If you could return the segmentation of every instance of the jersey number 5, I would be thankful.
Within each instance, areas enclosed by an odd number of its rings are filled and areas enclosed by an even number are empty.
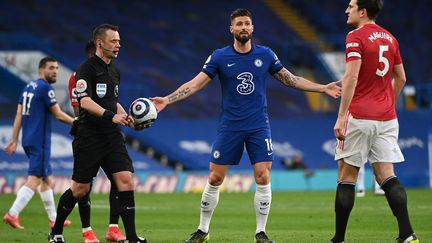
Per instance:
[[[387,45],[380,45],[379,48],[379,62],[384,64],[384,66],[383,70],[377,69],[376,71],[376,75],[381,76],[379,77],[384,77],[387,73],[389,70],[389,63],[388,59],[384,56],[384,52],[388,51],[389,50],[389,46]]]
[[[23,102],[22,107],[23,105],[22,114],[23,115],[30,115],[30,108],[32,99],[34,95],[34,93],[28,92],[23,92]]]

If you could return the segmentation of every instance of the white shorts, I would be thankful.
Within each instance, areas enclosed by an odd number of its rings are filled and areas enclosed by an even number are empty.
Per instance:
[[[348,118],[344,141],[338,141],[336,149],[335,160],[343,159],[347,163],[354,166],[359,167],[363,166],[368,160],[372,163],[379,162],[384,162],[395,163],[404,161],[404,158],[397,142],[398,141],[399,125],[397,119],[382,121],[361,119],[357,119],[349,115]]]

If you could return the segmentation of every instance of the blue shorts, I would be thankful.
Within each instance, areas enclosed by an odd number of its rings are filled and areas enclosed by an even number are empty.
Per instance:
[[[52,175],[52,170],[50,162],[50,148],[47,148],[43,149],[42,147],[38,146],[39,147],[31,146],[26,146],[24,147],[23,147],[26,154],[29,159],[29,164],[28,175],[30,175],[40,177],[46,177]]]
[[[258,162],[273,161],[273,149],[271,141],[271,133],[270,128],[265,128],[249,131],[219,131],[212,147],[211,162],[221,165],[238,165],[243,153],[245,147],[252,165]]]

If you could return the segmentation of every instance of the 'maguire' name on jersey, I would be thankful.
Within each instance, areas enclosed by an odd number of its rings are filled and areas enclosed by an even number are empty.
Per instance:
[[[391,42],[389,43],[393,43],[393,37],[387,33],[383,32],[373,32],[368,38],[372,43],[377,39],[385,39],[389,41]],[[359,45],[359,43],[357,42],[351,42],[346,44],[346,48],[354,47],[358,47]]]
[[[267,110],[266,89],[266,79],[269,73],[272,75],[279,71],[283,68],[278,58],[269,47],[252,44],[252,49],[247,53],[238,53],[232,45],[214,51],[204,64],[202,71],[212,78],[218,75],[221,84],[222,94],[222,109],[220,117],[220,129],[235,131],[241,131],[261,128],[269,126]]]
[[[381,39],[386,39],[392,43],[393,43],[393,39],[392,36],[387,33],[383,32],[373,32],[369,37],[368,39],[372,42],[374,42],[376,39],[380,38]]]

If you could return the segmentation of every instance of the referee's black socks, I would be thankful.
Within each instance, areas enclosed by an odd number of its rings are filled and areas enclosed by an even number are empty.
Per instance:
[[[82,228],[87,228],[91,226],[90,222],[91,208],[90,196],[91,188],[90,191],[83,197],[78,200],[79,210],[79,212],[81,220]]]
[[[62,234],[63,232],[63,228],[64,222],[73,209],[78,200],[74,197],[70,188],[64,192],[60,198],[57,209],[57,215],[55,224],[51,231],[51,235],[55,235]]]
[[[385,191],[385,195],[387,199],[389,205],[394,215],[397,219],[398,224],[399,228],[399,238],[404,239],[408,237],[409,235],[413,233],[413,230],[409,219],[407,207],[407,197],[406,192],[404,188],[400,183],[397,177],[393,176],[388,178],[382,183],[381,188]]]
[[[118,201],[116,197],[118,196],[118,191],[117,187],[112,179],[110,179],[111,183],[111,187],[109,196],[110,212],[110,219],[109,224],[118,224],[119,220],[119,208]]]
[[[343,242],[344,240],[345,234],[350,213],[352,209],[354,204],[355,194],[355,183],[350,183],[340,182],[337,187],[335,203],[336,223],[336,231],[335,235],[331,241],[334,242]]]
[[[122,219],[125,228],[127,240],[138,240],[138,238],[136,234],[135,223],[135,208],[134,195],[134,191],[120,191],[122,192],[118,192],[118,197],[119,213]]]

